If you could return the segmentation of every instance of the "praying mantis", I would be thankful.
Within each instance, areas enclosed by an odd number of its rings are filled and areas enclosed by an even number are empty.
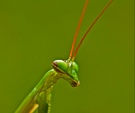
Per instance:
[[[86,0],[82,12],[74,37],[74,38],[70,52],[69,58],[66,60],[56,60],[52,62],[52,65],[53,69],[49,70],[43,77],[41,80],[32,91],[26,98],[18,108],[15,112],[16,113],[50,113],[50,109],[51,103],[50,104],[51,98],[51,92],[53,88],[53,85],[61,78],[66,80],[72,87],[76,87],[80,85],[80,83],[78,77],[78,66],[75,61],[74,62],[77,53],[80,47],[86,36],[94,25],[104,12],[109,6],[111,4],[112,0],[109,1],[108,3],[99,14],[90,26],[84,35],[75,50],[76,39],[82,22],[87,5],[89,0]]]

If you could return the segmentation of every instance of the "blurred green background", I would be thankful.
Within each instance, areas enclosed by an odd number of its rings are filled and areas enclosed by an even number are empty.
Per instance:
[[[0,3],[0,113],[14,113],[15,110],[26,96],[40,80],[47,71],[52,68],[51,64],[54,59],[67,59],[69,55],[69,52],[78,21],[84,4],[84,0],[38,0],[1,0]],[[133,57],[134,17],[134,0],[114,0],[109,8],[100,19],[88,35],[77,55],[76,61],[79,66],[79,76],[81,84],[78,88],[72,88],[68,83],[63,80],[58,81],[53,90],[52,105],[51,113],[133,113],[134,101],[133,83],[134,83],[133,74],[134,70]],[[80,31],[77,42],[78,42],[94,19],[97,15],[107,3],[109,0],[96,1],[92,0],[89,3]]]

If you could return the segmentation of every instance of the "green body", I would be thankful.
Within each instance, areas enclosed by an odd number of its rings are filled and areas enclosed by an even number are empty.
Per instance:
[[[15,112],[16,113],[50,113],[50,107],[51,93],[53,86],[57,81],[60,78],[62,78],[68,81],[71,85],[71,86],[75,87],[79,85],[79,81],[77,75],[78,67],[76,63],[69,60],[64,61],[62,60],[55,60],[52,64],[52,65],[54,69],[49,70],[44,76],[34,89],[32,91],[26,98],[18,108]]]

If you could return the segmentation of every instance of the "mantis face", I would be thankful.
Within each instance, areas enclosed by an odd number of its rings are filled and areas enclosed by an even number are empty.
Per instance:
[[[78,75],[77,74],[78,70],[78,66],[75,62],[66,60],[55,60],[52,64],[53,67],[56,72],[60,75],[61,75],[62,78],[69,82],[72,87],[77,87],[80,83],[78,79]]]

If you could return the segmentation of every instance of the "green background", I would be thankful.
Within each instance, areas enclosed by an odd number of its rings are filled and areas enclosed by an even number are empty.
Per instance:
[[[54,59],[67,59],[69,55],[69,52],[78,21],[84,4],[84,0],[33,0],[1,0],[0,3],[0,113],[13,113],[18,106],[26,96],[38,82],[47,71],[52,68],[51,64]],[[79,66],[79,78],[81,83],[79,87],[73,88],[66,82],[63,80],[58,81],[53,90],[52,105],[51,113],[133,113],[134,98],[133,85],[134,81],[133,72],[133,48],[134,26],[134,0],[114,0],[109,8],[96,24],[85,40],[77,55],[76,61]],[[94,19],[106,4],[110,0],[105,0],[99,1],[91,0],[86,11],[78,38],[77,43]]]

